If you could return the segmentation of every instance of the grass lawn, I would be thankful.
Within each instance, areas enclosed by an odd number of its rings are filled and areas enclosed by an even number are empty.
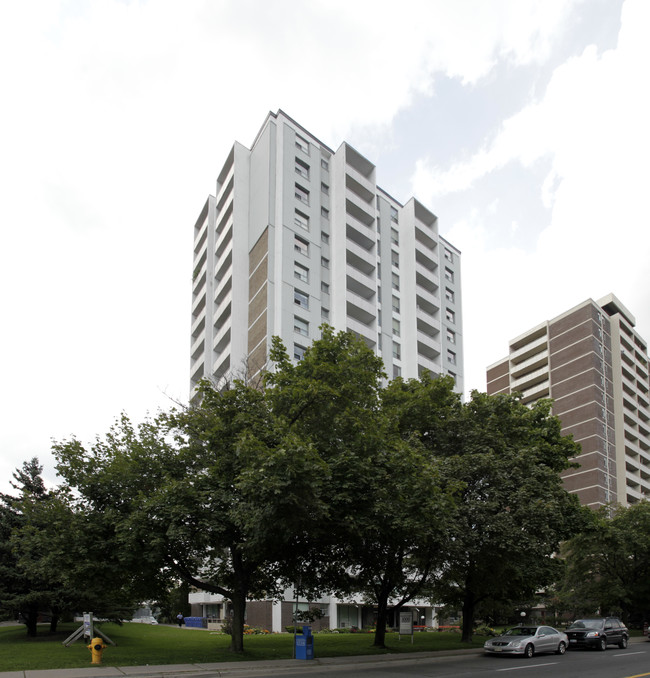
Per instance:
[[[288,659],[292,657],[293,636],[288,634],[256,635],[244,636],[244,655],[234,655],[229,652],[230,637],[205,630],[128,623],[121,626],[110,624],[98,625],[118,646],[107,646],[103,656],[103,664],[113,666],[173,664],[249,660]],[[60,624],[56,634],[50,634],[46,625],[39,626],[37,638],[28,638],[24,626],[0,627],[0,671],[28,670],[83,667],[90,664],[90,653],[83,640],[77,641],[67,648],[61,644],[80,624]],[[314,640],[315,657],[346,656],[430,651],[456,649],[469,646],[460,643],[460,633],[415,633],[413,645],[408,637],[399,638],[398,634],[390,633],[386,636],[387,651],[372,648],[373,634],[316,634]],[[478,636],[470,647],[482,647],[484,640]]]

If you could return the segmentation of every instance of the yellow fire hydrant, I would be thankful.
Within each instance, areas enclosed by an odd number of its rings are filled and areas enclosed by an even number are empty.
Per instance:
[[[102,664],[102,656],[103,650],[108,646],[103,643],[102,638],[96,637],[92,639],[91,644],[86,647],[91,650],[92,664]]]

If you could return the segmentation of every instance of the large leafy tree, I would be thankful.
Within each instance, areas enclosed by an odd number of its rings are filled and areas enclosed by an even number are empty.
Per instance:
[[[562,565],[555,556],[562,541],[580,528],[582,511],[575,496],[567,493],[562,486],[561,472],[570,466],[569,460],[578,454],[580,448],[568,437],[562,436],[559,420],[550,414],[550,401],[540,401],[530,408],[524,405],[518,395],[498,395],[494,396],[473,392],[471,400],[463,405],[443,452],[445,476],[462,484],[460,497],[451,520],[452,538],[446,564],[432,588],[439,601],[462,608],[463,619],[462,640],[470,641],[477,607],[481,604],[529,599],[539,589],[560,578]]]
[[[309,520],[318,520],[323,509],[320,488],[326,470],[310,444],[304,444],[274,416],[265,393],[236,380],[219,392],[204,382],[195,405],[163,414],[136,427],[124,416],[106,436],[87,449],[75,440],[55,445],[59,472],[80,497],[89,512],[101,514],[112,528],[126,566],[149,588],[152,599],[170,582],[181,580],[204,590],[223,595],[233,603],[232,651],[243,652],[243,629],[246,598],[277,595],[283,570],[291,556],[290,546]]]
[[[566,559],[568,571],[561,592],[561,599],[569,604],[577,599],[582,604],[581,613],[621,614],[626,621],[639,622],[647,619],[650,612],[650,502],[642,501],[627,507],[618,507],[612,511],[611,507],[606,507],[594,514],[586,529],[572,537],[564,546],[563,554]]]
[[[378,608],[374,644],[383,647],[389,607],[397,608],[416,597],[432,571],[439,566],[444,553],[442,545],[447,537],[445,516],[450,502],[449,492],[441,486],[437,460],[428,454],[418,428],[425,425],[441,438],[444,421],[450,418],[450,408],[459,401],[451,379],[396,380],[384,389],[381,385],[384,376],[381,362],[361,340],[348,333],[335,333],[328,327],[323,327],[323,334],[296,366],[291,364],[280,342],[276,342],[272,356],[281,369],[267,376],[276,412],[284,416],[289,426],[317,449],[329,472],[327,478],[328,516],[311,530],[304,542],[302,585],[314,591],[334,590],[342,594],[360,592]]]

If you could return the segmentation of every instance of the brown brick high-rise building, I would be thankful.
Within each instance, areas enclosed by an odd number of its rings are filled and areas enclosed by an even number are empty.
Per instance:
[[[488,394],[521,392],[526,403],[549,397],[554,400],[553,411],[562,421],[563,433],[572,435],[583,449],[577,460],[581,468],[568,470],[564,475],[565,487],[579,496],[581,503],[595,508],[610,503],[628,505],[650,496],[650,386],[647,344],[635,330],[635,318],[614,295],[610,294],[596,302],[590,299],[551,320],[544,322],[509,342],[509,356],[487,368],[487,390]]]

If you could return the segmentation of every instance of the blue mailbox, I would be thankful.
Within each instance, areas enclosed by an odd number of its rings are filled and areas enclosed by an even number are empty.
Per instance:
[[[314,659],[314,655],[313,636],[311,631],[311,627],[307,625],[303,625],[302,630],[302,635],[296,635],[295,655],[296,659],[309,660]]]

